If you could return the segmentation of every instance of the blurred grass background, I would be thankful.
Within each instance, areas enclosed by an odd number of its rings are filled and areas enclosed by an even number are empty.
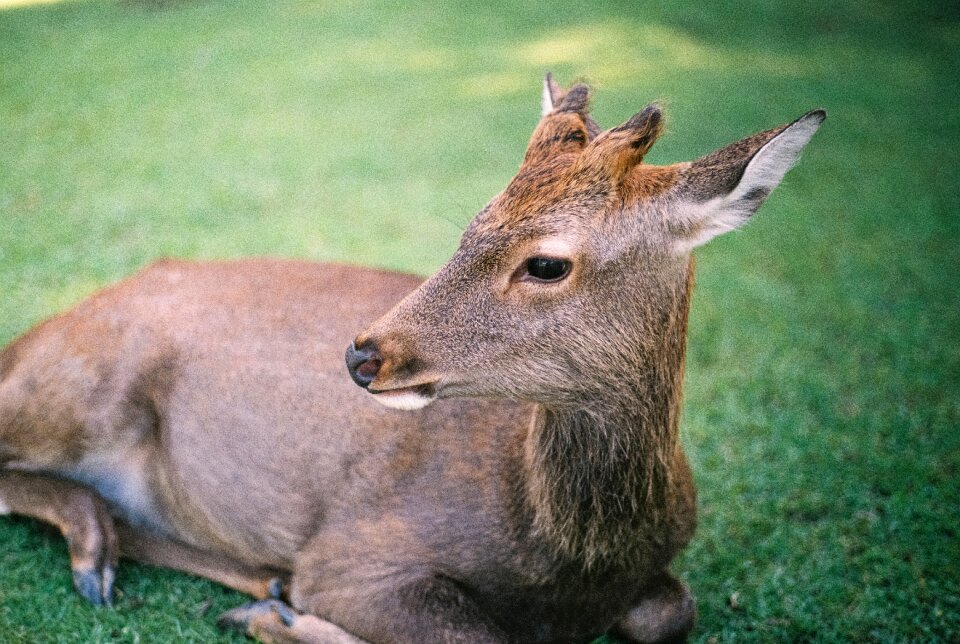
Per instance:
[[[0,0],[0,342],[161,255],[207,258],[264,254],[345,261],[430,273],[454,250],[463,223],[512,177],[538,116],[541,77],[549,69],[565,84],[580,78],[595,86],[595,116],[610,128],[656,98],[667,105],[670,130],[647,160],[659,164],[693,158],[738,138],[824,106],[831,115],[796,167],[749,227],[698,250],[698,288],[692,315],[683,437],[699,484],[701,523],[695,540],[674,566],[699,598],[698,641],[957,641],[960,637],[960,211],[960,86],[960,10],[955,2],[916,3],[869,0],[709,3],[678,0],[657,7],[632,2],[462,3],[128,1],[39,3]],[[236,639],[215,630],[214,615],[245,600],[241,595],[184,575],[125,563],[120,573],[116,609],[91,609],[72,591],[64,543],[53,531],[27,519],[0,518],[0,641],[207,641]]]

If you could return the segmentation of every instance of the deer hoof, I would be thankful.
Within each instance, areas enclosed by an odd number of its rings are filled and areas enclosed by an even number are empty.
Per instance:
[[[268,584],[267,588],[268,598],[281,600],[283,593],[283,581],[278,577],[274,577]]]
[[[112,606],[113,584],[115,574],[112,566],[106,566],[102,572],[94,569],[78,570],[73,570],[73,582],[76,589],[81,596],[94,606]]]
[[[252,623],[265,618],[277,618],[287,627],[292,626],[297,616],[291,607],[282,601],[275,599],[264,599],[266,600],[255,601],[223,613],[218,617],[217,624],[222,628],[248,632]]]

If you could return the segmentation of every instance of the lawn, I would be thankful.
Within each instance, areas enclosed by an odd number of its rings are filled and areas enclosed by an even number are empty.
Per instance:
[[[665,103],[670,129],[648,159],[658,164],[693,158],[742,136],[791,120],[815,106],[831,114],[797,166],[748,227],[698,250],[698,287],[691,316],[683,437],[699,485],[700,525],[695,539],[673,567],[699,598],[698,641],[957,641],[960,637],[960,172],[960,15],[954,2],[904,3],[881,1],[703,3],[679,0],[658,8],[633,2],[461,3],[126,1],[19,4],[0,0],[0,343],[159,256],[206,258],[274,255],[345,261],[430,273],[454,250],[463,224],[513,175],[538,116],[542,73],[552,69],[563,82],[584,78],[595,86],[595,116],[612,127],[655,98]],[[71,589],[65,546],[54,531],[28,519],[0,518],[0,641],[230,641],[214,625],[216,614],[245,599],[203,579],[126,563],[120,571],[116,609],[91,609]]]

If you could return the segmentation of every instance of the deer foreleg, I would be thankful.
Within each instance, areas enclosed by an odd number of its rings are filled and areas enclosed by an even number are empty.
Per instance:
[[[218,619],[218,624],[222,627],[239,630],[263,642],[282,644],[364,644],[364,640],[359,639],[334,624],[313,615],[296,613],[290,606],[279,600],[269,599],[251,603],[224,613]]]
[[[361,644],[366,641],[417,642],[461,642],[465,644],[489,644],[509,641],[506,636],[452,581],[438,578],[414,583],[373,596],[362,594],[351,598],[339,594],[330,616],[349,630],[315,615],[299,613],[285,603],[277,600],[265,600],[251,603],[223,614],[218,621],[221,626],[238,629],[262,641],[289,644]],[[312,606],[317,601],[302,602]]]
[[[95,491],[76,483],[47,476],[0,469],[0,511],[28,516],[56,526],[66,538],[75,588],[82,596],[94,605],[110,605],[117,561],[118,547],[112,519],[104,502]]]
[[[178,570],[206,578],[259,599],[271,598],[278,599],[284,595],[288,575],[277,570],[249,567],[221,555],[196,548],[131,526],[118,520],[116,526],[120,544],[120,553],[122,557],[148,564]]]
[[[383,582],[373,594],[365,583],[354,595],[346,585],[329,592],[304,592],[304,585],[293,579],[293,602],[300,609],[311,615],[295,615],[287,640],[279,637],[274,641],[307,642],[328,642],[387,641],[399,643],[439,642],[473,644],[489,644],[506,642],[510,639],[457,583],[445,577],[437,576],[405,581],[395,586]],[[348,632],[350,639],[324,639],[317,634],[321,626],[312,615],[324,615]],[[272,615],[262,620],[276,628],[276,623],[286,623],[287,615],[271,606]],[[323,620],[319,620],[324,629],[329,628]],[[251,629],[252,634],[260,635]]]

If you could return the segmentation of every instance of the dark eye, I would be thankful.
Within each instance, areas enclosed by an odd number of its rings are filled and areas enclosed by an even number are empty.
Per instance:
[[[526,265],[526,270],[528,275],[540,281],[557,281],[567,276],[571,267],[571,263],[566,260],[542,257],[534,257],[527,260]]]

